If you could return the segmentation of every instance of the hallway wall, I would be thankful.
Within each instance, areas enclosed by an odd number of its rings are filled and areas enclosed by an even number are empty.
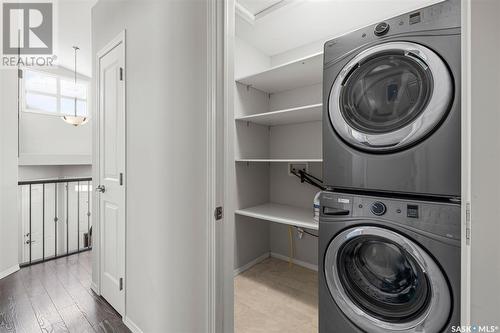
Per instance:
[[[17,69],[1,69],[0,72],[0,278],[7,273],[18,267],[18,234],[17,211],[17,174],[18,170],[17,157]]]
[[[93,9],[92,16],[94,67],[96,53],[121,32],[126,29],[126,48],[127,134],[127,167],[126,182],[127,186],[126,289],[126,321],[144,332],[178,332],[201,333],[208,332],[208,313],[207,206],[206,136],[207,116],[207,37],[207,1],[130,1],[100,0]],[[92,278],[97,283],[97,273]]]

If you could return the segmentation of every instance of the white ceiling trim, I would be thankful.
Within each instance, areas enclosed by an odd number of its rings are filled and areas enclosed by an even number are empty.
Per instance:
[[[262,18],[273,12],[293,3],[298,3],[306,0],[282,0],[268,7],[256,14],[255,13],[255,18],[258,19]]]
[[[236,2],[235,7],[235,11],[236,15],[237,15],[247,22],[253,25],[255,22],[256,17],[248,10],[242,5],[238,2]]]
[[[254,14],[243,5],[237,1],[235,5],[235,9],[236,15],[240,16],[244,20],[249,23],[253,25],[258,20],[284,7],[288,5],[305,1],[306,0],[281,0],[258,12],[258,13]]]

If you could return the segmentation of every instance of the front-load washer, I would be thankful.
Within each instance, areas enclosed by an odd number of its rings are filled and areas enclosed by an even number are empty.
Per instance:
[[[450,332],[451,326],[460,325],[460,265],[461,261],[460,246],[460,205],[447,202],[408,200],[329,192],[322,192],[320,200],[321,206],[319,232],[319,333],[357,333],[361,332],[378,333],[405,333],[414,332],[427,333]]]
[[[461,131],[461,84],[461,21],[459,0],[448,0],[350,33],[327,42],[324,49],[323,96],[323,151],[325,183],[333,190],[351,190],[382,191],[441,197],[460,197]]]

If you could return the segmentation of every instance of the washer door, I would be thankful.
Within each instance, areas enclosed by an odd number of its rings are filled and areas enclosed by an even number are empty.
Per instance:
[[[362,329],[369,332],[439,332],[445,325],[451,311],[451,295],[445,278],[434,260],[419,246],[407,238],[393,231],[377,227],[366,227],[349,228],[336,236],[330,243],[325,256],[325,276],[331,295],[338,306],[353,323]]]
[[[388,42],[370,48],[362,52],[348,63],[340,73],[331,88],[328,107],[331,123],[337,133],[348,143],[357,148],[372,152],[389,152],[407,147],[422,139],[434,129],[446,115],[453,97],[453,86],[450,74],[445,64],[437,54],[422,45],[408,42]]]

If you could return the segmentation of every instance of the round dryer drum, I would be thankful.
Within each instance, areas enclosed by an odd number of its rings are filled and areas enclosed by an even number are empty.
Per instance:
[[[380,333],[393,332],[421,332],[424,326],[426,332],[439,332],[447,322],[451,309],[451,293],[445,278],[435,261],[419,246],[404,236],[384,228],[367,226],[365,227],[356,227],[343,231],[332,240],[327,249],[324,265],[325,275],[329,290],[335,302],[349,320],[364,331]]]
[[[362,52],[347,63],[336,79],[331,89],[328,104],[330,120],[336,132],[348,143],[356,148],[372,152],[390,152],[402,149],[416,143],[430,133],[442,120],[446,115],[453,97],[453,85],[451,76],[443,60],[431,50],[419,44],[407,42],[388,42],[370,48]]]

